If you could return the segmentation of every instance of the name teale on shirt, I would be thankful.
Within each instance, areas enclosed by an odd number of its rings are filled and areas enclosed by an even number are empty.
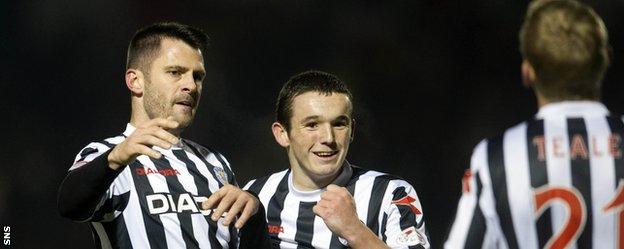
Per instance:
[[[544,162],[546,159],[547,151],[553,158],[563,158],[567,156],[565,145],[569,146],[569,155],[570,159],[575,160],[581,159],[585,160],[589,159],[589,156],[596,157],[610,156],[616,159],[622,158],[621,143],[621,138],[620,134],[611,133],[607,137],[601,136],[587,136],[583,134],[572,134],[572,136],[553,136],[548,138],[548,140],[543,136],[534,136],[531,140],[534,147],[537,151],[537,159]],[[565,141],[569,139],[568,143]]]

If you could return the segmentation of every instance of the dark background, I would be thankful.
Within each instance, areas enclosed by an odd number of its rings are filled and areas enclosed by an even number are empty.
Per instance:
[[[126,47],[136,29],[157,21],[173,20],[203,28],[212,38],[212,46],[207,53],[208,76],[195,124],[185,133],[186,137],[219,150],[229,158],[240,183],[287,167],[286,154],[274,141],[269,129],[273,118],[273,104],[281,85],[293,74],[310,68],[335,73],[350,85],[355,96],[357,125],[355,140],[347,158],[354,164],[402,176],[415,186],[421,198],[433,246],[440,247],[453,217],[460,192],[460,179],[473,147],[477,142],[533,115],[537,111],[533,93],[521,85],[517,35],[528,1],[498,0],[464,1],[384,1],[380,3],[337,1],[133,1],[119,0],[101,1],[55,0],[51,1],[1,1],[0,6],[0,59],[2,144],[0,160],[0,226],[11,225],[13,248],[90,248],[93,242],[87,225],[74,223],[59,216],[56,209],[56,191],[76,153],[90,141],[117,135],[122,132],[129,117],[129,95],[123,81]],[[614,59],[604,81],[603,101],[616,115],[624,111],[623,87],[624,75],[624,0],[607,0],[591,3],[603,18],[609,30]]]

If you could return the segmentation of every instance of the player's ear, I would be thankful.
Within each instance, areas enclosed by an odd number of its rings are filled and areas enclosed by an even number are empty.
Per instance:
[[[125,81],[126,85],[131,92],[135,95],[140,95],[143,93],[144,87],[144,77],[143,73],[139,70],[130,68],[126,70],[125,77]]]
[[[534,68],[533,67],[529,62],[528,60],[524,59],[522,63],[521,70],[523,85],[528,88],[532,88],[536,79],[535,72]]]
[[[350,141],[351,143],[354,139],[355,131],[355,126],[356,122],[354,118],[352,118],[351,121],[351,126],[350,137]]]
[[[272,132],[274,136],[276,141],[283,147],[287,148],[290,144],[288,133],[287,129],[282,124],[278,122],[274,122],[272,125]]]

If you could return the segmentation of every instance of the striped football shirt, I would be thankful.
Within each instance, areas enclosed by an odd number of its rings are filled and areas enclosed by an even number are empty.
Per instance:
[[[534,119],[512,127],[499,136],[484,140],[477,145],[472,156],[470,169],[466,171],[462,181],[463,191],[452,228],[445,244],[445,248],[624,248],[622,238],[624,232],[624,168],[621,143],[624,127],[622,119],[610,116],[608,111],[601,103],[588,101],[566,101],[543,106]]]
[[[392,248],[429,248],[429,240],[426,232],[421,205],[415,190],[409,183],[399,178],[386,174],[353,166],[345,162],[342,171],[334,183],[347,189],[354,198],[358,217],[370,229]],[[347,248],[346,241],[332,233],[321,218],[313,213],[312,208],[320,199],[323,189],[311,191],[300,191],[293,186],[291,170],[285,170],[277,173],[250,181],[244,188],[257,194],[265,208],[269,234],[274,248]]]
[[[218,153],[183,138],[178,144],[167,150],[157,147],[153,147],[163,155],[160,159],[153,159],[143,155],[138,156],[136,160],[122,169],[102,197],[94,212],[84,222],[89,222],[97,248],[204,248],[209,249],[238,248],[238,239],[237,230],[232,226],[223,226],[220,221],[215,222],[210,219],[209,211],[201,210],[201,203],[225,184],[238,185],[226,159]],[[124,134],[88,144],[76,157],[70,171],[77,169],[94,160],[121,142],[136,129],[128,123]]]

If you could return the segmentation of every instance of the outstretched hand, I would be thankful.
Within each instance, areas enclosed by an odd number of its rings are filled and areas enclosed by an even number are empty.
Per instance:
[[[152,119],[142,124],[138,124],[135,131],[131,134],[122,142],[113,148],[108,156],[109,167],[115,170],[134,161],[139,155],[145,155],[158,160],[162,155],[161,153],[153,149],[152,146],[157,146],[167,150],[173,145],[178,143],[179,139],[168,131],[167,130],[178,128],[179,124],[171,118],[158,118]]]
[[[258,211],[259,201],[255,196],[233,185],[227,184],[211,195],[207,200],[202,203],[202,209],[213,209],[211,217],[212,221],[216,221],[225,213],[227,213],[222,223],[223,225],[228,226],[240,213],[240,215],[236,220],[235,227],[239,229],[247,222],[248,219]]]

